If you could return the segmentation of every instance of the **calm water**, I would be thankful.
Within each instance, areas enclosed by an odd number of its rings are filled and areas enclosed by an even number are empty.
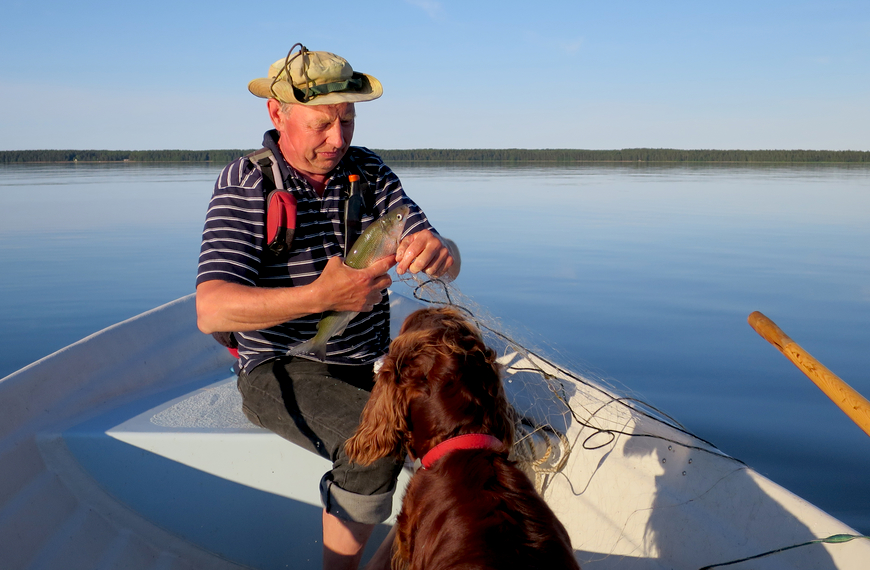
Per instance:
[[[700,436],[865,533],[870,531],[870,440],[804,376],[746,324],[746,316],[760,309],[812,354],[866,396],[870,388],[870,168],[835,166],[636,166],[586,165],[575,167],[395,167],[409,191],[443,233],[459,242],[463,255],[462,290],[511,327],[523,329],[530,340],[582,371],[628,389],[676,418]],[[219,166],[121,165],[0,165],[0,377],[97,330],[193,291],[202,219]]]

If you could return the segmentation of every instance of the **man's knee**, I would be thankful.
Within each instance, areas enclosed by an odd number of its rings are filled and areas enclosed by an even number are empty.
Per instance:
[[[384,522],[392,514],[392,506],[395,489],[395,481],[388,491],[372,495],[361,494],[343,489],[329,478],[330,472],[323,477],[320,485],[321,497],[325,512],[341,520],[373,525]]]

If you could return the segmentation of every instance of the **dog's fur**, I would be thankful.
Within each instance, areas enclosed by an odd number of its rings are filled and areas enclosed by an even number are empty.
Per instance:
[[[568,568],[579,570],[567,532],[521,470],[507,457],[513,443],[515,422],[512,410],[505,396],[495,353],[485,345],[478,330],[453,308],[421,309],[407,318],[400,334],[392,343],[356,433],[345,446],[351,460],[364,465],[386,456],[421,458],[434,446],[454,436],[472,433],[490,434],[505,444],[498,450],[456,450],[441,458],[429,469],[419,469],[409,484],[398,520],[392,567],[412,570],[473,569],[530,569],[553,570]]]

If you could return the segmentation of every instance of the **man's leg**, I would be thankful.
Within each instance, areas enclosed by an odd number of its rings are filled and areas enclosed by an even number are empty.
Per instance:
[[[292,365],[280,361],[262,365],[253,371],[250,377],[243,373],[239,379],[239,389],[243,396],[244,413],[254,422],[309,450],[333,461],[333,468],[321,481],[321,493],[325,507],[323,514],[323,569],[357,568],[367,541],[378,521],[383,521],[389,516],[396,479],[402,462],[386,459],[367,467],[351,464],[344,452],[344,441],[354,433],[373,382],[371,367],[333,367],[297,359]]]
[[[366,544],[375,526],[374,524],[369,524],[345,521],[323,510],[323,570],[357,570]]]

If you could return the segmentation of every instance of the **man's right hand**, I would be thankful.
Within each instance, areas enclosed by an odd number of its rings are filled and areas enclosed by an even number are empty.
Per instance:
[[[383,291],[391,285],[392,280],[387,273],[396,263],[394,254],[375,261],[370,267],[363,269],[354,269],[345,265],[341,257],[333,257],[329,259],[326,266],[314,285],[322,288],[321,293],[323,299],[327,300],[328,308],[323,310],[365,312],[373,310],[374,305],[381,301]]]

